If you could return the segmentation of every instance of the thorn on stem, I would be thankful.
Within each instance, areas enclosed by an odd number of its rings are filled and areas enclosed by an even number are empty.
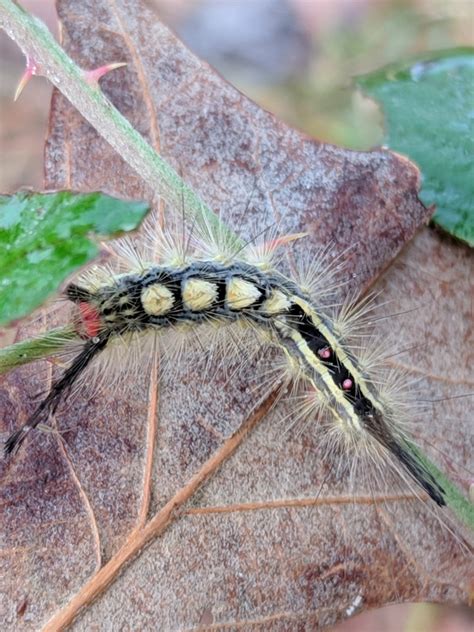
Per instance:
[[[26,67],[24,72],[20,80],[16,89],[14,97],[15,102],[19,97],[32,76],[37,74],[38,68],[36,62],[28,56],[26,58]]]
[[[310,233],[304,232],[299,233],[295,233],[286,235],[279,236],[278,238],[265,242],[265,247],[270,250],[274,250],[280,247],[292,242],[306,237]]]
[[[98,82],[100,78],[109,72],[116,69],[123,67],[128,64],[124,62],[116,62],[101,66],[95,69],[87,71],[84,70],[83,73],[85,80],[92,86],[98,86]]]

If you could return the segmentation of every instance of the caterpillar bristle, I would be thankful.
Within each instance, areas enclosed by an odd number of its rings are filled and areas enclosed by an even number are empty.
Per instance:
[[[6,441],[4,445],[4,452],[7,457],[17,452],[27,435],[30,429],[30,426],[24,426],[11,434]]]

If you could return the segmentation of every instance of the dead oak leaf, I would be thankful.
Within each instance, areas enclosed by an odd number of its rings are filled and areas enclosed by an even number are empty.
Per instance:
[[[250,390],[251,371],[224,387],[219,376],[199,375],[184,366],[178,378],[145,374],[119,392],[106,390],[90,402],[86,399],[57,417],[58,428],[67,429],[64,445],[54,436],[38,435],[4,471],[1,493],[5,544],[0,563],[8,581],[2,596],[8,629],[34,629],[49,620],[46,629],[57,629],[74,621],[74,628],[151,629],[175,630],[225,627],[274,630],[328,625],[346,616],[357,602],[363,609],[406,600],[464,601],[469,590],[470,562],[456,541],[411,494],[374,493],[362,485],[354,496],[348,493],[347,480],[337,480],[323,460],[312,428],[283,437],[279,416],[290,413],[281,402],[272,410],[274,392],[257,410]],[[320,143],[286,126],[243,96],[185,48],[141,1],[122,0],[71,2],[58,3],[65,49],[86,69],[110,61],[127,60],[127,70],[105,78],[102,85],[112,102],[227,223],[248,239],[264,226],[277,221],[283,233],[307,231],[311,237],[295,246],[295,258],[318,245],[330,244],[336,254],[345,251],[353,289],[367,286],[391,262],[429,214],[417,199],[418,173],[411,163],[387,151],[355,152]],[[427,340],[413,355],[393,358],[421,378],[428,393],[448,394],[473,388],[468,374],[469,252],[424,231],[379,281],[400,312],[419,304],[415,325],[412,311],[396,320],[402,348]],[[158,199],[63,98],[54,93],[46,152],[46,186],[99,189],[129,198]],[[450,475],[464,477],[462,466],[468,464],[469,426],[465,399],[451,399],[420,426],[420,443],[448,452]],[[28,366],[5,377],[0,395],[1,418],[21,422],[33,406],[24,395],[45,389],[35,367]],[[449,348],[467,348],[465,355],[432,354],[449,339]],[[456,433],[447,436],[446,419],[456,419]],[[389,331],[394,322],[381,321],[381,331]]]

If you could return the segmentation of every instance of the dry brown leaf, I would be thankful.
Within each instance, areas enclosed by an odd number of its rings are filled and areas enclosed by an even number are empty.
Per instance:
[[[59,415],[55,422],[66,431],[64,444],[53,435],[37,435],[8,466],[2,463],[1,508],[4,545],[0,562],[4,582],[0,594],[4,629],[57,629],[75,619],[74,630],[314,629],[345,618],[359,596],[361,610],[397,601],[465,602],[472,587],[472,562],[456,541],[412,494],[392,496],[362,488],[352,498],[345,481],[327,475],[331,466],[322,460],[312,427],[282,437],[282,402],[266,416],[272,397],[257,411],[248,388],[252,373],[224,388],[217,376],[196,375],[189,366],[176,381],[145,374],[120,392],[106,392]],[[417,198],[418,173],[411,163],[385,150],[359,153],[321,144],[284,125],[231,87],[181,44],[143,3],[129,0],[77,1],[59,2],[65,48],[80,65],[89,68],[111,61],[128,61],[128,67],[104,79],[103,87],[113,102],[218,213],[241,234],[248,237],[270,221],[278,221],[284,234],[305,230],[311,234],[294,252],[330,243],[336,253],[352,245],[347,257],[354,288],[367,286],[392,260],[428,214]],[[380,323],[381,331],[399,330],[400,349],[416,345],[414,352],[393,358],[420,378],[428,398],[472,392],[472,261],[469,251],[424,229],[377,283],[399,311],[419,309]],[[58,93],[54,94],[46,153],[46,186],[99,189],[127,197],[157,198]],[[469,399],[461,398],[440,402],[421,425],[419,441],[461,486],[470,457]],[[1,420],[9,427],[22,423],[33,406],[30,396],[45,388],[34,365],[4,377],[0,390]]]

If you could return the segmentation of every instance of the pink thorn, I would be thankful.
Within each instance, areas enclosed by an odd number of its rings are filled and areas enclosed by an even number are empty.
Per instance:
[[[351,389],[353,385],[353,381],[349,378],[346,378],[342,383],[342,388],[345,390],[349,390]]]
[[[329,359],[331,355],[331,351],[329,347],[325,347],[323,348],[318,350],[318,355],[323,359]]]
[[[36,75],[38,70],[36,62],[27,56],[26,59],[26,68],[20,80],[16,89],[14,97],[14,102],[18,99],[22,92],[25,87],[33,75]]]
[[[264,250],[274,250],[281,246],[285,245],[291,242],[308,236],[308,233],[303,232],[294,234],[284,235],[270,241],[264,243]]]
[[[97,86],[100,78],[109,72],[116,69],[128,65],[124,62],[117,62],[105,65],[92,70],[87,71],[83,71],[84,78],[89,84],[93,86]]]

